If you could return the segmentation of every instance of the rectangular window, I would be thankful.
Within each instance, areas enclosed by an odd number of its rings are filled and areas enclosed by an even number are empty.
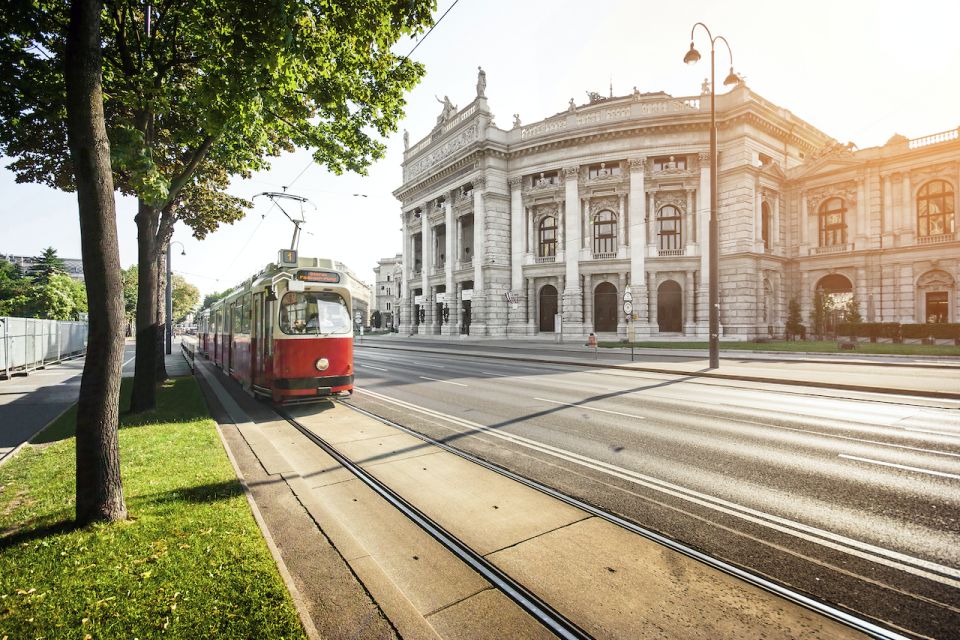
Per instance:
[[[391,310],[391,303],[387,302],[386,305],[386,310],[389,311]]]

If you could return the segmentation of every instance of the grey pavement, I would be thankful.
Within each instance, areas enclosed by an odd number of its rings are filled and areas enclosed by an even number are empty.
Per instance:
[[[20,447],[77,401],[84,362],[83,357],[58,363],[25,375],[19,375],[0,382],[0,465],[10,459]],[[181,354],[179,344],[175,344],[172,354],[166,357],[167,373],[173,377],[191,375],[191,370]],[[122,377],[132,377],[134,373],[133,363],[135,344],[129,338],[125,346]]]

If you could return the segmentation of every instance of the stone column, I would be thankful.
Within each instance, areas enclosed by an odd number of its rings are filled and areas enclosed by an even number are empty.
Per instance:
[[[428,221],[428,208],[425,202],[422,206],[421,223],[421,280],[422,298],[421,309],[424,309],[424,320],[419,325],[419,334],[429,334],[432,324],[431,295],[430,297],[429,275],[432,263],[432,257],[431,253],[432,243],[431,234],[432,230]]]
[[[649,314],[650,333],[659,333],[658,321],[657,298],[656,274],[652,272],[647,273],[649,297]]]
[[[526,299],[527,305],[527,319],[528,335],[533,335],[536,333],[537,321],[537,307],[535,278],[526,278],[527,295]]]
[[[762,194],[758,183],[754,188],[754,214],[753,231],[754,251],[764,252],[762,233]]]
[[[623,271],[618,274],[617,305],[617,330],[618,338],[626,338],[627,326],[627,318],[623,311],[623,295],[626,290],[626,275]]]
[[[854,244],[854,249],[864,249],[868,248],[866,238],[868,234],[868,228],[869,208],[865,190],[865,179],[859,176],[856,180],[857,206],[857,237]]]
[[[686,255],[693,255],[694,233],[694,229],[695,217],[693,213],[694,209],[693,198],[693,190],[685,189],[686,199],[686,211],[684,217],[684,233],[683,244],[686,248]]]
[[[525,224],[525,213],[522,200],[521,183],[521,177],[517,176],[509,179],[510,198],[511,274],[511,295],[516,296],[518,303],[508,303],[508,318],[507,335],[525,336],[526,330],[524,325],[525,307],[525,291],[522,268],[523,260],[523,240]]]
[[[583,336],[582,307],[582,293],[579,287],[579,249],[580,245],[579,220],[579,167],[573,166],[564,168],[565,180],[565,234],[564,245],[566,249],[565,270],[565,287],[563,291],[563,321],[562,332],[564,336],[579,337]]]
[[[401,330],[409,334],[413,325],[411,307],[413,297],[410,293],[411,277],[411,266],[413,258],[412,251],[412,240],[406,212],[401,213],[403,241],[402,246],[401,265],[400,307],[397,312],[400,322]]]
[[[580,206],[578,211],[580,230],[580,235],[581,241],[579,246],[579,250],[586,249],[592,254],[592,224],[590,213],[590,197],[580,199]],[[578,258],[582,252],[578,251]]]
[[[700,226],[698,235],[700,252],[700,276],[697,307],[703,311],[698,318],[696,332],[698,336],[709,336],[709,284],[710,274],[709,251],[710,237],[709,228],[710,210],[710,193],[711,171],[709,153],[699,153],[700,180],[697,199],[704,213],[699,218]]]
[[[537,241],[536,232],[534,224],[534,212],[532,208],[525,207],[527,231],[526,246],[526,252],[536,255],[537,247]]]
[[[584,333],[594,332],[594,319],[593,298],[592,291],[593,287],[592,282],[592,275],[588,273],[584,275],[584,295],[583,299],[584,311]]]
[[[486,335],[486,299],[484,283],[484,270],[486,247],[485,229],[486,225],[485,207],[483,193],[486,186],[486,179],[484,175],[473,180],[474,220],[474,290],[471,306],[471,336],[481,336]]]
[[[683,331],[685,335],[692,335],[696,333],[696,328],[693,311],[696,293],[694,289],[693,275],[693,271],[687,270],[685,273],[685,280],[683,292]]]
[[[883,184],[883,248],[893,248],[893,233],[894,229],[892,185],[893,174],[889,174],[881,177]]]
[[[655,250],[656,246],[656,223],[655,198],[654,194],[651,192],[644,194],[647,215],[646,226],[646,243],[650,246],[651,250]]]
[[[808,239],[808,220],[809,216],[808,211],[807,195],[806,191],[800,191],[800,216],[798,222],[798,229],[800,237],[800,255],[807,255],[809,246]]]
[[[775,193],[770,196],[771,204],[772,219],[771,226],[771,248],[776,248],[778,251],[782,244],[780,234],[780,226],[781,222],[780,217],[780,193]]]
[[[626,249],[628,237],[628,223],[626,215],[625,202],[625,194],[619,194],[619,210],[617,234],[618,242],[618,258],[626,257]]]
[[[456,227],[457,239],[456,246],[456,258],[458,267],[462,259],[463,243],[463,231],[462,216],[458,216],[456,219]]]
[[[649,335],[648,292],[646,281],[645,259],[647,248],[647,222],[648,210],[646,204],[644,158],[632,158],[627,161],[629,173],[629,193],[627,202],[630,224],[629,238],[630,272],[631,292],[633,296],[633,304],[638,317],[634,329],[637,335]]]
[[[449,193],[445,200],[445,251],[446,255],[445,268],[445,288],[447,301],[446,305],[449,310],[449,317],[447,322],[442,325],[441,331],[442,335],[455,336],[459,334],[458,326],[459,308],[456,299],[454,280],[454,272],[456,260],[455,237],[454,228],[455,222],[453,208],[453,194]]]
[[[915,226],[914,222],[912,188],[909,172],[903,172],[900,213],[898,229],[901,235],[901,245],[911,245],[915,234],[914,230]]]

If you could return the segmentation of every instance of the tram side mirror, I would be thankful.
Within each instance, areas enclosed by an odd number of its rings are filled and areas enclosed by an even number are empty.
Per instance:
[[[272,287],[267,287],[267,294],[265,300],[269,302],[274,302],[278,299]]]

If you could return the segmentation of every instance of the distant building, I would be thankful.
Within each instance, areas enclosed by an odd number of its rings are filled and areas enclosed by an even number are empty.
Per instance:
[[[345,273],[347,277],[346,285],[349,289],[353,298],[354,316],[359,312],[361,316],[361,323],[365,326],[369,326],[370,315],[371,311],[371,302],[370,285],[360,280],[343,262],[335,262],[334,265],[336,269]]]
[[[660,92],[606,97],[591,93],[588,104],[571,103],[563,111],[509,130],[498,127],[482,93],[461,109],[446,105],[433,130],[404,151],[403,184],[393,193],[401,202],[403,233],[402,332],[425,334],[525,337],[559,332],[575,338],[593,332],[626,339],[628,327],[623,294],[631,292],[631,318],[637,337],[708,336],[709,228],[711,171],[716,171],[718,186],[720,324],[723,338],[741,340],[784,334],[789,300],[799,300],[807,323],[815,293],[822,290],[836,300],[858,299],[864,320],[907,323],[960,322],[960,240],[956,220],[960,190],[960,128],[914,139],[895,136],[882,146],[864,149],[841,143],[742,85],[716,98],[719,164],[710,167],[710,94],[676,97]]]
[[[81,259],[61,258],[65,266],[66,271],[69,276],[75,280],[82,282],[84,281],[83,266]],[[6,255],[0,254],[0,258],[19,266],[25,274],[37,263],[35,256],[26,256]]]
[[[395,257],[379,259],[378,266],[373,269],[376,275],[374,287],[374,308],[381,313],[381,328],[395,329],[399,324],[399,315],[400,289],[402,277],[402,255],[398,253]]]

